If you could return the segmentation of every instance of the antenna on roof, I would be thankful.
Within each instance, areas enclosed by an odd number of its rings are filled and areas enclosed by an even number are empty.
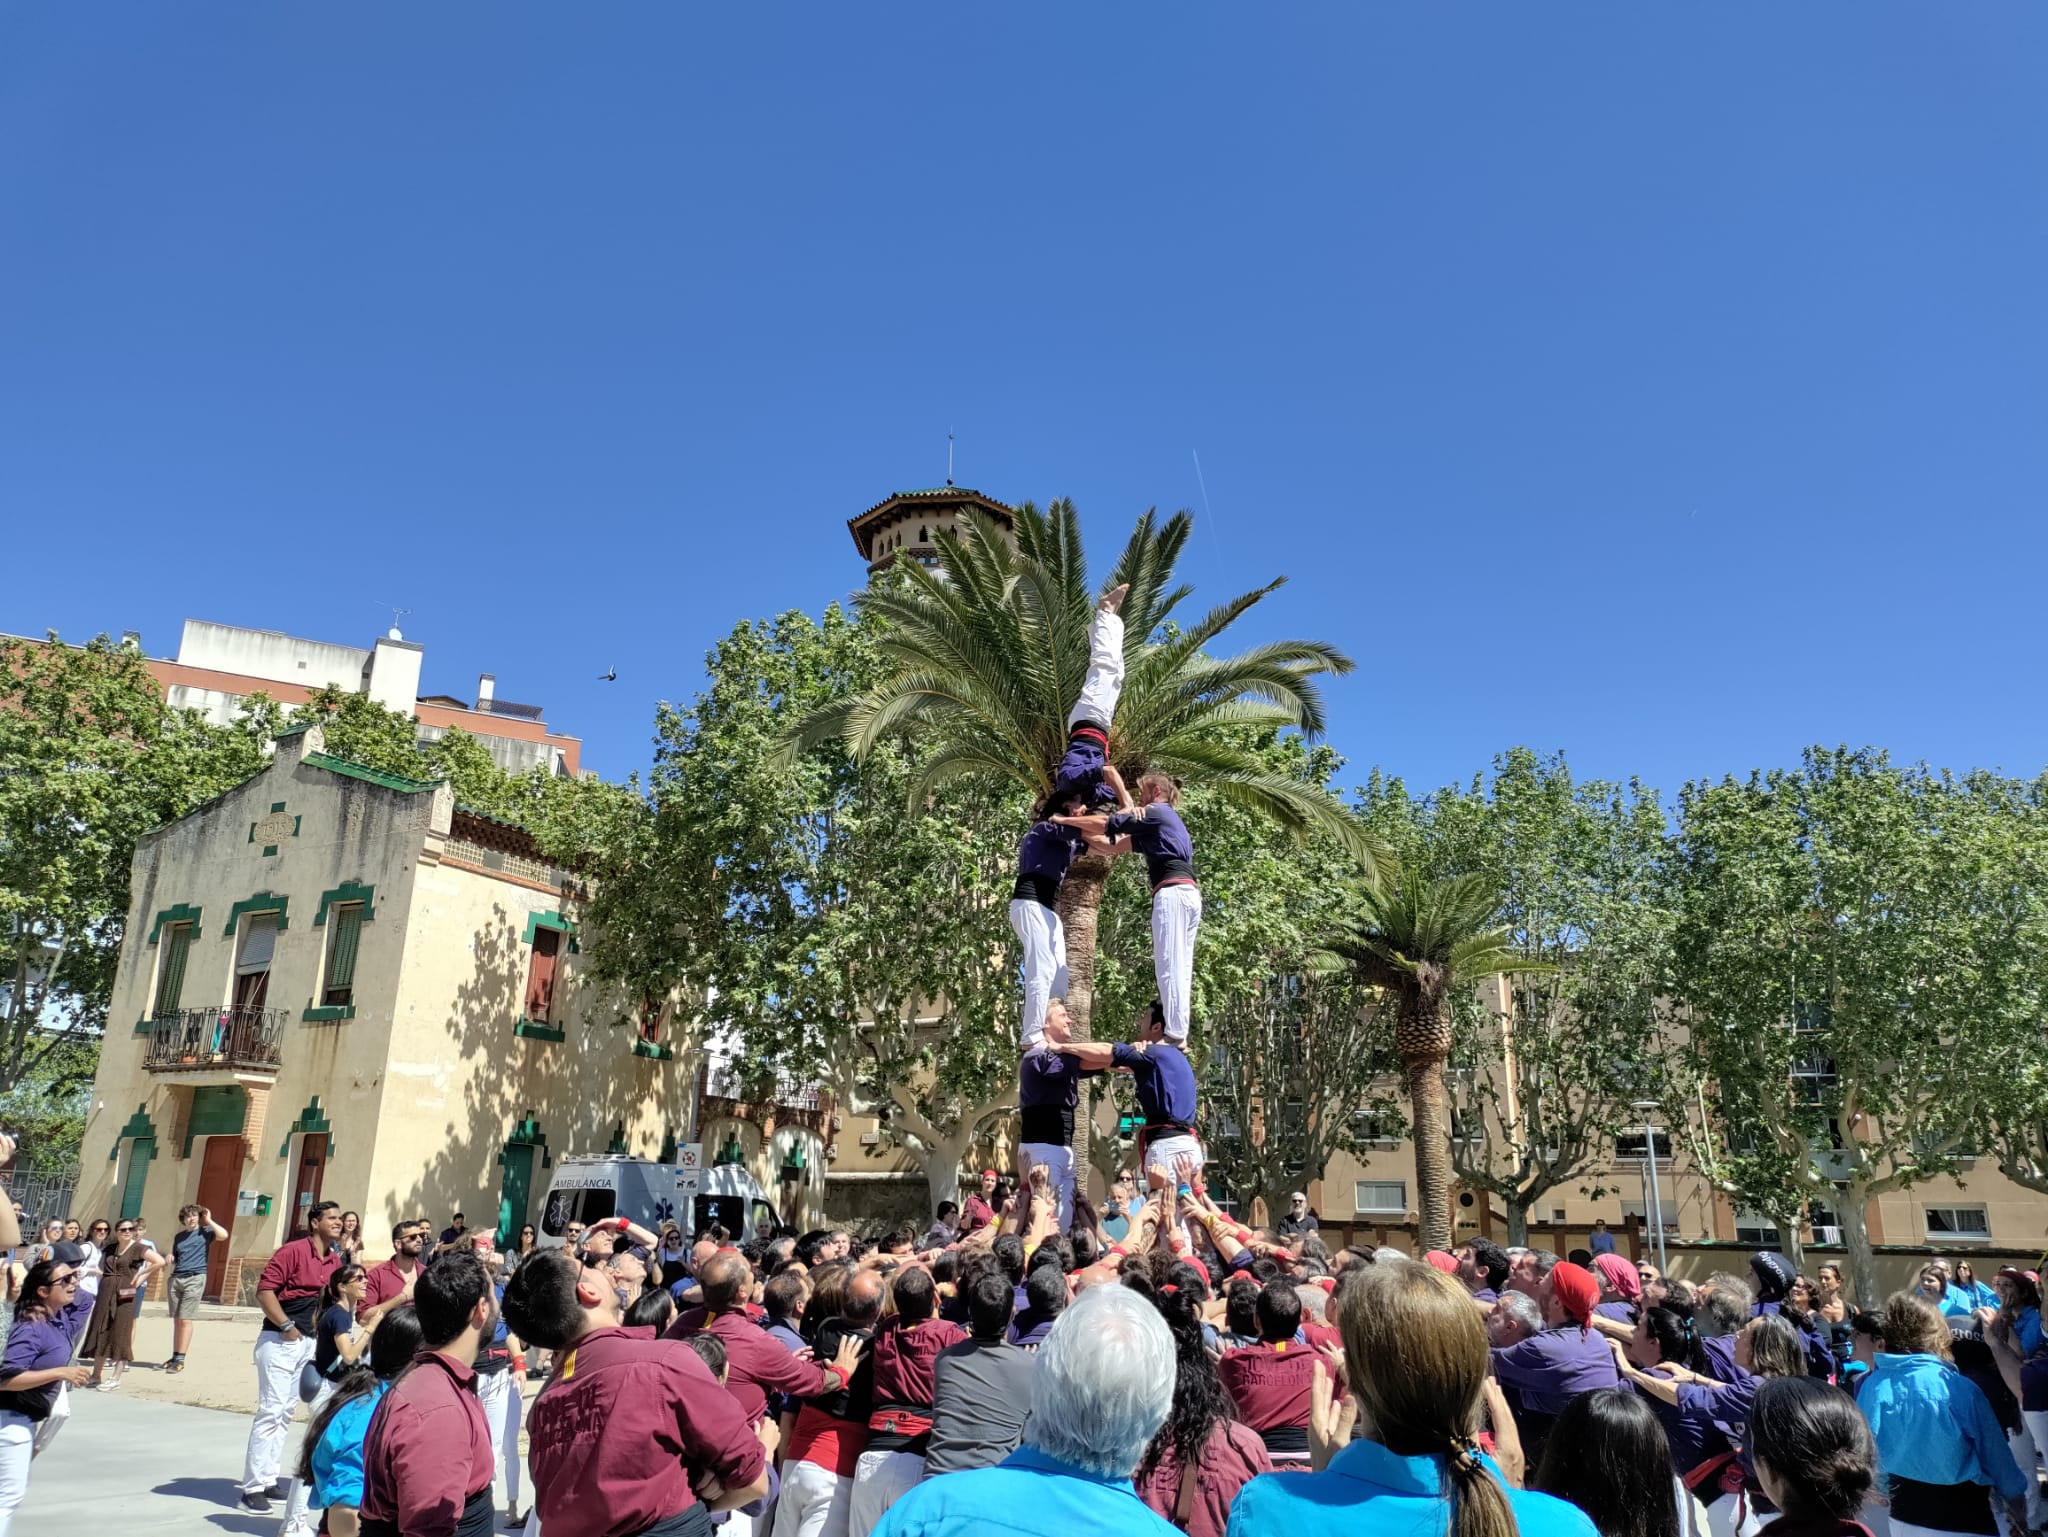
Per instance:
[[[378,606],[391,609],[393,616],[392,623],[387,638],[394,639],[403,639],[399,626],[399,618],[413,611],[412,609],[399,607],[382,601]]]
[[[946,481],[947,487],[951,488],[954,484],[954,431],[949,427],[948,438],[948,461]]]

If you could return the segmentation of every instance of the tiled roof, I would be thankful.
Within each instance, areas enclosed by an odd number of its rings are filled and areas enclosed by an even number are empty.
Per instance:
[[[408,794],[430,791],[443,782],[439,780],[421,780],[381,770],[322,752],[310,752],[301,761],[308,765]]]
[[[1014,518],[1014,508],[971,488],[959,487],[943,487],[896,492],[848,521],[849,530],[863,558],[871,558],[870,542],[864,535],[863,525],[897,503],[908,501],[924,501],[970,503],[995,513],[1007,521]]]

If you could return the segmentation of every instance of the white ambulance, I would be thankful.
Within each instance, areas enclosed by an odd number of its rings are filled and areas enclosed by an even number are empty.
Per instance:
[[[672,1221],[692,1238],[716,1222],[736,1241],[755,1236],[764,1217],[772,1228],[781,1221],[773,1200],[743,1167],[730,1163],[696,1171],[625,1155],[569,1155],[555,1166],[539,1227],[538,1245],[543,1248],[563,1246],[570,1223],[585,1225],[619,1214],[655,1233]]]

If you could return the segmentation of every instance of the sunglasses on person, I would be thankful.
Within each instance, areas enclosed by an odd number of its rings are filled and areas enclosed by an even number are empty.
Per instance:
[[[48,1283],[51,1287],[64,1286],[75,1289],[78,1283],[78,1272],[74,1271],[52,1277]]]
[[[122,1224],[115,1229],[116,1234],[131,1234],[136,1231],[135,1227],[131,1224]]]

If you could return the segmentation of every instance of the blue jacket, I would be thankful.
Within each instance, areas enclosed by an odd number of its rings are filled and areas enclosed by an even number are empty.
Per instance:
[[[1400,1457],[1372,1441],[1353,1441],[1320,1473],[1265,1474],[1242,1487],[1230,1512],[1227,1537],[1348,1537],[1361,1533],[1400,1533],[1404,1537],[1428,1537],[1447,1531],[1450,1505],[1440,1495],[1440,1460],[1430,1456]],[[1546,1494],[1509,1488],[1505,1492],[1522,1537],[1598,1537],[1593,1523],[1577,1507]],[[1498,1468],[1487,1458],[1486,1467],[1498,1478]]]
[[[1181,1537],[1177,1529],[1140,1502],[1130,1479],[1107,1479],[1056,1460],[1026,1444],[995,1466],[950,1473],[922,1481],[891,1506],[873,1530],[872,1537],[969,1537],[982,1533],[1015,1533],[1022,1537],[1041,1537],[1045,1533],[1107,1532],[1122,1537]]]
[[[2010,1499],[2022,1496],[2027,1487],[1985,1393],[1953,1367],[1930,1354],[1897,1355],[1880,1353],[1872,1370],[1857,1388],[1857,1401],[1869,1422],[1884,1473],[1936,1485],[1975,1483],[1989,1485]]]

